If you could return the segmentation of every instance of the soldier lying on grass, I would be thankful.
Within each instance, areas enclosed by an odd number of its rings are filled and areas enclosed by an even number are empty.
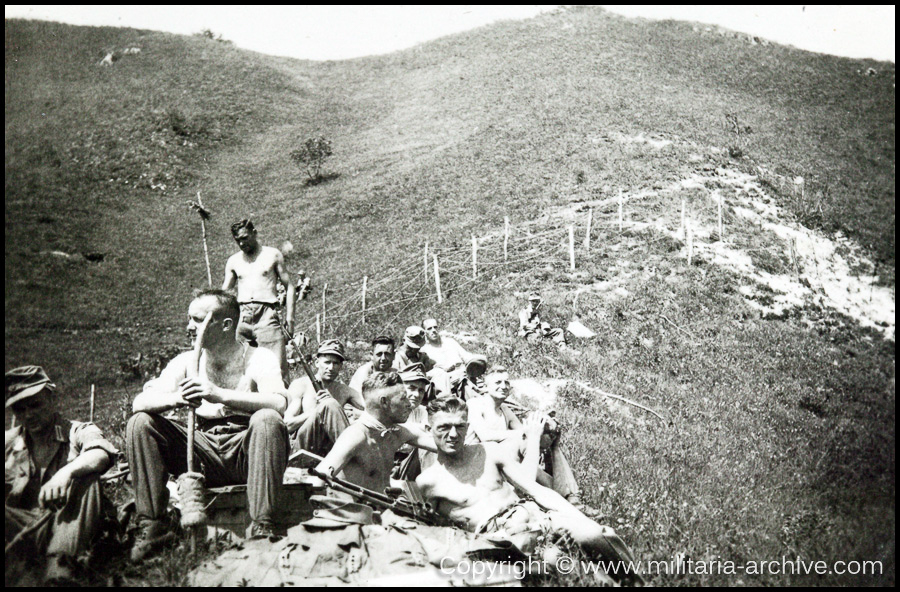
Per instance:
[[[20,424],[5,433],[6,483],[5,490],[6,544],[12,543],[6,556],[7,577],[13,561],[19,556],[47,555],[43,580],[47,583],[72,583],[75,559],[88,550],[100,531],[104,502],[98,477],[110,467],[118,452],[94,424],[66,420],[58,414],[53,395],[55,386],[40,366],[24,366],[6,373],[6,409],[11,409]]]
[[[340,435],[331,451],[317,467],[318,471],[331,475],[336,475],[358,485],[381,493],[391,485],[390,478],[396,452],[406,443],[433,451],[437,450],[431,435],[412,424],[400,425],[407,420],[413,408],[399,375],[394,371],[386,373],[375,373],[363,383],[363,395],[366,405],[366,411]]]
[[[429,420],[438,450],[436,462],[422,472],[416,481],[424,498],[432,504],[439,514],[475,533],[492,533],[514,541],[525,552],[533,550],[538,536],[545,532],[566,533],[584,550],[590,560],[633,561],[632,551],[611,528],[597,524],[555,492],[538,484],[518,460],[501,446],[495,443],[465,444],[468,427],[468,409],[465,401],[455,397],[434,400],[428,406]],[[536,421],[530,428],[533,436],[541,433],[544,425]],[[532,499],[523,499],[516,493],[517,489]]]

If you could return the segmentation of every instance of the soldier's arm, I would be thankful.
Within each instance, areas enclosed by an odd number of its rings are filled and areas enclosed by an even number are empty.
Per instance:
[[[226,263],[225,274],[225,278],[222,287],[223,290],[233,290],[236,284],[237,278],[236,274],[233,267],[232,258],[230,257]]]
[[[346,387],[346,391],[349,395],[347,402],[358,409],[365,411],[365,402],[360,392],[350,386]]]
[[[507,481],[511,484],[520,492],[533,498],[542,508],[571,515],[583,516],[583,514],[556,492],[537,483],[533,476],[511,455],[502,453],[501,447],[491,446],[489,454],[489,462],[493,462]],[[488,445],[484,448],[488,451]]]
[[[284,414],[284,420],[289,433],[294,433],[311,415],[310,408],[314,413],[315,409],[315,393],[311,389],[305,389],[309,383],[308,379],[297,379],[292,382],[287,391],[288,399],[287,407]],[[307,390],[312,394],[311,403],[307,399]],[[308,411],[303,411],[305,407]]]
[[[357,429],[352,429],[348,428],[340,435],[331,450],[316,468],[317,471],[333,476],[340,472],[355,455],[358,447],[364,443],[365,439],[364,434]]]
[[[192,353],[186,351],[170,361],[163,370],[158,378],[148,381],[144,386],[143,391],[136,396],[133,405],[133,412],[161,413],[176,407],[191,404],[182,397],[179,386],[180,382],[187,376],[187,362]]]
[[[275,262],[275,275],[285,288],[286,292],[285,315],[285,321],[286,327],[290,335],[293,335],[294,306],[295,302],[295,286],[290,280],[290,273],[287,267],[282,253],[278,250]]]
[[[433,452],[437,452],[437,448],[432,434],[422,429],[415,424],[406,423],[399,426],[401,430],[401,436],[404,442],[423,449]]]

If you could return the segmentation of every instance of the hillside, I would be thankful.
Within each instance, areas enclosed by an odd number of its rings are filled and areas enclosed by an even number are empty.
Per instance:
[[[613,407],[572,385],[560,391],[560,415],[572,429],[568,439],[584,489],[644,558],[667,561],[680,552],[697,560],[779,560],[783,557],[885,561],[883,577],[822,576],[809,579],[772,575],[742,578],[744,583],[893,583],[894,367],[893,324],[854,313],[863,301],[894,300],[894,65],[817,55],[670,22],[648,23],[615,17],[598,9],[577,9],[459,34],[388,56],[319,64],[259,55],[202,37],[24,21],[6,21],[6,368],[29,362],[44,365],[83,415],[91,382],[105,394],[101,424],[113,432],[140,382],[120,368],[129,358],[183,345],[184,312],[191,290],[206,283],[198,219],[185,206],[200,191],[213,216],[208,228],[214,284],[234,246],[227,228],[237,218],[252,216],[266,245],[289,239],[297,249],[290,265],[310,271],[316,283],[312,301],[299,308],[300,328],[310,330],[325,281],[334,303],[353,298],[363,275],[386,281],[370,300],[378,305],[405,293],[390,271],[421,262],[426,239],[463,268],[472,234],[485,238],[484,264],[498,257],[497,238],[508,215],[516,237],[558,228],[539,264],[489,268],[477,285],[463,282],[464,271],[445,279],[448,299],[439,309],[432,299],[387,306],[366,319],[337,319],[325,329],[349,341],[365,341],[381,328],[394,334],[431,312],[452,330],[478,332],[474,346],[521,376],[583,380],[657,408],[674,422],[670,427]],[[723,262],[733,247],[770,275],[816,282],[824,272],[815,253],[802,273],[787,242],[762,230],[776,218],[796,231],[801,222],[828,237],[850,237],[838,251],[857,280],[855,307],[812,306],[813,294],[786,312],[770,312],[780,296],[759,276]],[[561,321],[569,317],[575,293],[581,320],[600,334],[574,359],[558,358],[552,348],[522,346],[512,335],[518,292],[539,288]],[[328,167],[338,177],[311,187],[287,156],[306,136],[330,137],[336,152]],[[599,216],[590,252],[579,251],[579,273],[566,273],[565,225],[582,222],[588,204]],[[690,269],[681,258],[685,246],[674,231],[683,198],[698,215],[698,259]],[[708,197],[719,191],[729,199],[727,241],[714,244]],[[629,227],[599,223],[621,191],[627,197]],[[783,210],[764,221],[741,217],[751,200],[766,198]],[[661,576],[656,584],[733,584],[728,576]],[[107,68],[97,64],[107,52],[139,47]],[[878,275],[877,286],[858,282]],[[727,121],[734,114],[740,134]]]

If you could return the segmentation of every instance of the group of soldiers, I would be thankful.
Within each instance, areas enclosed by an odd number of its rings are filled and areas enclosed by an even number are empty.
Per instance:
[[[279,537],[276,517],[284,472],[299,450],[316,459],[315,473],[336,477],[380,493],[402,480],[414,481],[423,498],[445,519],[467,530],[500,536],[554,531],[567,533],[591,557],[632,562],[632,552],[613,530],[592,520],[559,442],[559,425],[544,413],[528,413],[507,401],[512,391],[507,370],[465,350],[454,338],[441,334],[435,318],[405,329],[400,347],[386,334],[372,340],[371,359],[355,372],[348,386],[339,379],[346,357],[342,342],[332,339],[318,344],[314,370],[286,385],[289,374],[285,345],[292,337],[294,292],[280,250],[260,245],[253,223],[244,219],[231,227],[240,251],[228,259],[223,287],[200,291],[189,304],[187,329],[195,348],[176,357],[135,398],[124,441],[134,494],[137,532],[130,554],[132,562],[143,562],[175,537],[167,517],[169,476],[185,473],[189,431],[168,412],[192,407],[198,423],[192,452],[209,487],[246,484],[250,522],[248,537]],[[63,420],[53,396],[54,384],[42,368],[31,365],[6,372],[6,408],[14,413],[19,425],[6,432],[6,544],[24,541],[47,556],[46,581],[70,579],[74,559],[88,549],[100,529],[102,498],[99,479],[119,454],[94,424]],[[520,319],[520,334],[565,343],[563,331],[544,326],[535,314],[541,298],[533,294]],[[286,288],[286,304],[279,306],[278,283]]]

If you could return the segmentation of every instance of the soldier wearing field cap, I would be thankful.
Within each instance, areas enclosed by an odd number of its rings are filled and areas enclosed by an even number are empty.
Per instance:
[[[435,366],[435,362],[428,355],[420,350],[426,343],[426,337],[424,329],[419,326],[410,326],[405,330],[403,343],[397,351],[393,364],[394,369],[400,371],[416,363],[421,363],[426,374],[430,372]]]
[[[67,420],[59,415],[53,393],[56,387],[40,366],[25,366],[6,372],[6,409],[13,412],[20,425],[5,432],[5,507],[7,544],[15,541],[6,556],[7,576],[15,553],[38,553],[47,557],[44,580],[53,583],[69,583],[73,581],[72,568],[76,565],[75,558],[88,550],[91,544],[100,533],[104,509],[110,508],[102,497],[99,478],[111,465],[119,451],[103,437],[102,432],[93,424]]]
[[[289,402],[285,415],[285,422],[291,435],[292,451],[305,450],[321,455],[327,454],[339,436],[351,422],[344,408],[345,404],[360,411],[365,410],[365,404],[360,393],[338,380],[340,372],[346,359],[343,344],[337,340],[325,340],[319,346],[316,356],[316,378],[324,389],[317,391],[309,377],[305,376],[293,381],[288,389]]]
[[[528,306],[519,312],[519,336],[524,338],[530,342],[540,341],[542,339],[551,339],[561,349],[567,349],[566,339],[564,330],[560,328],[554,328],[548,323],[542,321],[539,311],[542,304],[542,299],[540,295],[536,293],[531,293],[528,298]]]
[[[404,425],[413,425],[423,431],[428,431],[428,423],[427,410],[424,405],[429,401],[425,399],[431,383],[420,362],[407,367],[398,374],[404,386],[407,398],[410,403],[412,410]],[[401,480],[413,480],[420,473],[423,459],[430,452],[417,448],[405,443],[395,455],[395,464],[393,472],[393,478]]]

